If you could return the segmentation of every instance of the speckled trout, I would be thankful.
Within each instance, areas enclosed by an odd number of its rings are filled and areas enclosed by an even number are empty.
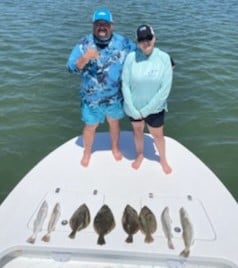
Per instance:
[[[55,231],[56,225],[60,217],[61,213],[61,208],[59,203],[56,203],[53,209],[48,225],[47,232],[42,238],[43,241],[48,242],[50,241],[50,236],[52,231],[53,233],[54,229]]]
[[[27,242],[32,244],[35,243],[36,238],[39,232],[42,231],[42,227],[46,218],[48,211],[48,205],[46,201],[44,201],[41,206],[34,221],[33,226],[33,232],[32,236],[27,239]]]
[[[183,231],[182,235],[184,242],[185,247],[183,251],[180,254],[181,256],[188,257],[190,253],[190,249],[192,244],[193,244],[194,240],[194,231],[193,226],[189,218],[187,211],[182,207],[179,212],[180,212],[180,219]]]
[[[164,232],[166,239],[167,237],[168,242],[168,246],[170,249],[174,249],[174,245],[172,241],[172,236],[173,238],[172,231],[172,220],[169,214],[169,208],[167,207],[165,207],[161,214],[161,218],[162,228]]]

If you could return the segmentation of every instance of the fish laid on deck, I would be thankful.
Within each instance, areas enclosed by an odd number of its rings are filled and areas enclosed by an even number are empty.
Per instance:
[[[141,232],[145,234],[145,240],[143,240],[147,243],[150,243],[154,241],[152,235],[157,229],[157,223],[156,218],[153,212],[146,206],[144,206],[141,210],[139,216],[139,223]]]
[[[48,210],[48,205],[46,201],[44,201],[41,206],[34,221],[33,226],[33,232],[32,236],[30,236],[27,240],[28,243],[35,243],[36,238],[38,233],[42,230],[42,227],[47,216]]]
[[[94,228],[97,233],[99,236],[97,242],[97,244],[102,245],[106,243],[105,240],[104,236],[113,230],[116,224],[111,210],[107,205],[103,205],[97,213],[94,220]]]
[[[129,205],[127,205],[124,210],[122,218],[122,224],[123,228],[128,235],[128,236],[125,241],[128,243],[132,243],[133,241],[133,235],[138,232],[139,228],[139,219],[137,211],[132,207]]]
[[[161,218],[162,228],[166,238],[167,238],[168,242],[168,246],[170,249],[174,249],[174,245],[172,241],[172,236],[173,238],[172,231],[172,221],[169,212],[169,208],[167,207],[165,207],[161,214]]]
[[[192,244],[193,244],[194,240],[194,231],[193,226],[189,218],[187,211],[182,207],[179,212],[180,212],[180,219],[183,231],[182,235],[184,242],[185,247],[183,251],[180,254],[181,256],[188,257],[190,253],[190,249]]]
[[[69,223],[72,230],[72,231],[69,235],[70,238],[73,239],[75,238],[77,232],[85,228],[89,225],[90,221],[90,212],[86,204],[82,204],[73,214],[70,219]]]
[[[47,232],[42,238],[43,241],[48,242],[50,241],[50,237],[51,233],[52,232],[54,231],[57,223],[60,217],[61,213],[61,208],[59,203],[56,203],[53,209],[48,225]]]

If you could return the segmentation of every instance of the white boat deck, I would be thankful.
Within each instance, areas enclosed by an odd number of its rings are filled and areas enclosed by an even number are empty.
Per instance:
[[[46,157],[27,174],[2,204],[0,208],[0,266],[5,268],[42,267],[132,267],[202,267],[220,267],[225,268],[238,267],[238,255],[236,251],[238,247],[238,206],[234,199],[218,179],[200,160],[184,147],[173,139],[166,137],[168,159],[173,169],[173,173],[169,175],[164,174],[158,162],[159,158],[155,151],[153,140],[149,135],[145,134],[145,158],[140,169],[136,170],[131,168],[131,163],[135,155],[132,132],[121,132],[121,148],[124,156],[123,160],[118,162],[113,159],[110,149],[110,139],[108,133],[98,133],[95,140],[94,149],[89,167],[85,168],[80,165],[83,147],[81,137],[74,138],[58,148]],[[134,237],[134,241],[131,245],[125,242],[127,236],[122,227],[121,222],[123,210],[127,204],[132,205],[138,212],[142,206],[147,205],[153,211],[157,218],[158,227],[154,236],[154,242],[149,244],[144,243],[144,236],[140,231]],[[105,236],[106,244],[102,246],[97,245],[97,235],[93,227],[93,219],[96,213],[104,203],[110,206],[115,218],[116,226],[112,232]],[[181,235],[181,226],[179,218],[179,209],[183,206],[188,212],[194,227],[195,239],[189,258],[185,259],[179,256],[184,247]],[[68,222],[73,212],[83,203],[88,205],[91,216],[91,222],[88,228],[78,232],[75,239],[69,239],[70,228]],[[35,244],[30,244],[25,241],[33,233],[33,223],[39,208],[45,199],[50,209],[42,231],[38,234]],[[165,206],[169,207],[172,220],[175,250],[169,249],[161,227],[160,216]],[[51,235],[51,240],[47,243],[40,240],[47,231],[47,226],[51,212],[56,202],[60,202],[62,213],[55,230]]]
[[[177,261],[171,260],[164,261],[158,260],[149,264],[146,264],[142,262],[142,264],[128,263],[123,263],[126,262],[122,260],[117,262],[108,261],[93,261],[71,260],[64,262],[58,260],[53,258],[45,259],[47,258],[38,258],[20,257],[10,261],[7,265],[2,267],[14,268],[18,267],[37,268],[47,268],[45,267],[52,268],[183,268],[225,268],[236,267],[227,264],[223,264],[218,262],[209,262],[203,261],[205,262],[196,261],[198,262],[192,261]]]

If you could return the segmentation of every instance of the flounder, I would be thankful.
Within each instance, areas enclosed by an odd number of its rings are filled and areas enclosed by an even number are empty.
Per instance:
[[[73,239],[75,238],[77,232],[85,228],[89,225],[90,221],[90,212],[86,204],[82,204],[73,214],[70,219],[69,223],[72,230],[72,231],[69,235],[70,238]]]
[[[123,213],[122,220],[122,225],[124,230],[128,235],[128,236],[125,241],[128,243],[132,243],[133,241],[133,235],[138,232],[139,228],[139,219],[137,211],[132,207],[130,205],[126,205],[126,206]]]
[[[94,228],[97,233],[99,236],[97,242],[97,244],[102,245],[106,243],[105,240],[104,236],[112,231],[116,225],[115,222],[113,214],[111,210],[107,205],[103,205],[97,213],[94,219]]]
[[[145,234],[145,239],[143,240],[147,243],[150,243],[154,241],[152,235],[157,229],[157,223],[156,218],[153,212],[146,206],[144,206],[141,210],[139,216],[139,223],[141,232]]]

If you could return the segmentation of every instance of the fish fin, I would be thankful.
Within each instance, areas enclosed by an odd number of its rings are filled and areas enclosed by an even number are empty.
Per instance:
[[[50,234],[48,233],[42,237],[42,241],[47,242],[51,241],[50,240]]]
[[[125,241],[128,243],[133,243],[133,237],[130,233]]]
[[[35,243],[36,237],[34,236],[29,237],[26,241],[27,242],[33,244]]]
[[[76,231],[74,230],[69,234],[69,238],[74,239],[76,234]]]
[[[186,258],[188,257],[190,253],[190,249],[186,249],[186,247],[180,254],[180,256],[182,256]]]
[[[168,239],[168,245],[169,249],[174,249],[175,248],[173,243],[171,239]]]
[[[152,236],[150,235],[152,234],[146,234],[144,241],[144,242],[149,243],[153,242],[154,240]]]
[[[77,231],[78,231],[82,230],[84,227],[84,223],[82,223],[78,226]]]
[[[106,244],[105,240],[103,235],[99,235],[97,242],[97,244],[102,245]]]

